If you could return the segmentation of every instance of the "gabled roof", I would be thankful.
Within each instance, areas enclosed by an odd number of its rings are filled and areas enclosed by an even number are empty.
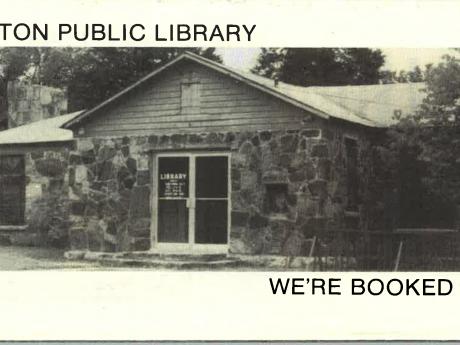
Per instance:
[[[61,128],[65,123],[75,118],[83,112],[81,111],[72,113],[51,118],[34,122],[24,125],[9,129],[4,131],[0,131],[0,145],[29,144],[51,142],[64,142],[73,140],[73,132],[70,130]]]
[[[295,86],[279,82],[276,88],[273,80],[255,75],[249,72],[241,71],[187,52],[178,57],[102,103],[86,111],[81,111],[35,122],[0,132],[0,145],[26,144],[52,142],[64,142],[73,140],[73,132],[68,128],[91,116],[95,115],[101,109],[122,97],[180,61],[185,60],[193,61],[228,76],[323,118],[333,118],[370,127],[387,127],[397,122],[395,115],[403,117],[415,112],[425,96],[424,89],[424,83],[409,83],[378,85],[348,86],[332,87],[305,87]]]
[[[417,109],[424,97],[424,83],[418,83],[330,87],[303,87],[286,84],[281,82],[275,87],[274,81],[251,73],[232,68],[189,52],[186,52],[95,107],[86,111],[64,124],[63,128],[68,128],[93,115],[103,108],[134,90],[180,61],[187,60],[192,61],[247,84],[293,105],[323,118],[335,118],[370,127],[386,127],[396,122],[395,115],[400,113],[401,116],[409,115]]]

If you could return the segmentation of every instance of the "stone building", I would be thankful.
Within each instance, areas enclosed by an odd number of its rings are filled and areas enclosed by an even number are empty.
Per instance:
[[[322,229],[384,229],[384,190],[374,179],[379,168],[373,156],[373,148],[381,133],[399,117],[413,112],[422,99],[421,84],[401,84],[339,87],[296,87],[236,70],[189,53],[185,53],[116,95],[91,109],[37,122],[0,133],[0,171],[3,191],[20,184],[20,203],[1,199],[0,226],[12,233],[43,234],[76,250],[103,252],[145,251],[175,253],[283,254],[294,247],[297,255],[303,255],[303,242]]]

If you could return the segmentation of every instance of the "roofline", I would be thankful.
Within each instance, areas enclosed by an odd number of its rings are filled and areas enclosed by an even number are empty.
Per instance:
[[[329,119],[330,115],[318,109],[307,105],[279,92],[274,88],[267,87],[267,86],[245,77],[221,64],[205,58],[190,52],[186,51],[179,56],[124,89],[113,96],[85,112],[63,124],[60,128],[68,128],[80,122],[94,113],[108,105],[131,91],[168,68],[172,65],[184,59],[189,59],[235,79],[280,99],[297,107],[312,113],[325,119]]]

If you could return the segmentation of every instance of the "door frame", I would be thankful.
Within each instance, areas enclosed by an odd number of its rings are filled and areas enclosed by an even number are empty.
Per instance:
[[[231,153],[227,151],[220,151],[204,150],[202,151],[166,151],[153,153],[152,162],[152,177],[153,175],[151,206],[152,211],[151,228],[151,251],[155,253],[168,254],[224,254],[228,253],[230,237],[231,217]],[[223,156],[227,158],[228,170],[227,175],[228,179],[227,184],[228,193],[227,194],[227,244],[200,244],[194,243],[195,229],[195,216],[194,212],[189,212],[189,241],[186,243],[164,243],[158,242],[158,159],[161,157],[189,157],[189,200],[193,195],[193,202],[196,203],[195,190],[196,176],[195,161],[196,156],[201,157]]]

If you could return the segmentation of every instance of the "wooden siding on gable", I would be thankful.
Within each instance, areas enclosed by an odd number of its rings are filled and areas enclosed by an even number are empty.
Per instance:
[[[84,123],[85,136],[113,136],[192,132],[223,131],[232,130],[236,131],[290,128],[298,128],[307,114],[306,112],[242,83],[192,62],[188,62],[177,66],[148,82],[129,96],[121,98],[116,104],[112,105],[101,114],[95,114]],[[194,91],[201,99],[197,102],[193,102],[193,106],[181,106],[183,84],[200,83]]]

